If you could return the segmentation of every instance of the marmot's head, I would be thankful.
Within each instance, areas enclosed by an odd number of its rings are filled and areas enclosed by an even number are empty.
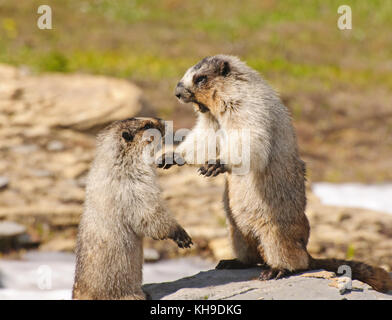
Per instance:
[[[98,136],[97,154],[110,160],[107,162],[117,165],[125,166],[130,165],[136,162],[145,161],[144,155],[150,154],[159,141],[164,135],[165,125],[163,120],[154,118],[131,118],[114,122],[105,128]]]
[[[237,94],[241,86],[253,79],[257,73],[236,57],[224,55],[215,55],[217,56],[206,57],[187,71],[176,87],[175,92],[176,97],[183,103],[193,102],[196,110],[204,113],[209,111],[215,115],[224,112],[227,108],[231,108],[233,104],[237,103],[240,98]]]

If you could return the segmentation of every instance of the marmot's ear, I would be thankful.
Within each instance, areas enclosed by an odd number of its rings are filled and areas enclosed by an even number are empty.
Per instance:
[[[231,71],[231,67],[228,61],[222,60],[221,59],[218,63],[218,66],[219,74],[223,76],[227,76],[230,72]]]

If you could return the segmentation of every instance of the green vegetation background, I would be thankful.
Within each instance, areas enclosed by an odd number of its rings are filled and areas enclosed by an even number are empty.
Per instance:
[[[392,0],[346,0],[342,1],[302,0],[185,1],[181,0],[98,0],[92,1],[70,0],[49,0],[44,2],[53,8],[53,30],[37,29],[38,7],[43,1],[29,0],[0,0],[0,62],[31,67],[34,72],[81,72],[106,75],[130,79],[143,88],[147,99],[162,117],[178,119],[178,125],[190,126],[188,111],[183,111],[172,96],[173,88],[186,69],[205,56],[222,53],[238,55],[261,73],[279,91],[292,112],[299,134],[301,151],[310,164],[312,178],[334,181],[350,180],[383,181],[392,179],[391,165],[379,159],[392,155],[391,141],[392,125],[390,121],[392,79]],[[353,30],[342,31],[337,28],[337,8],[343,4],[350,5],[353,13]],[[368,123],[368,117],[377,113],[382,118]],[[362,136],[364,130],[373,132]]]

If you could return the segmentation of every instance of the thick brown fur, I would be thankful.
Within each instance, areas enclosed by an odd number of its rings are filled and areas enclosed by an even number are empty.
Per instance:
[[[305,164],[299,156],[296,137],[289,112],[276,93],[262,78],[259,74],[237,58],[232,56],[219,55],[205,58],[187,71],[176,87],[175,95],[184,103],[192,102],[199,113],[196,126],[176,149],[177,157],[181,156],[187,164],[203,165],[200,169],[201,174],[212,176],[226,172],[226,187],[224,195],[224,205],[229,227],[233,249],[237,259],[223,261],[216,267],[225,268],[263,264],[270,268],[262,272],[260,279],[278,278],[294,272],[317,268],[323,268],[336,272],[339,265],[346,264],[352,267],[352,276],[369,284],[375,289],[384,292],[392,289],[392,281],[387,272],[381,269],[358,262],[330,259],[317,260],[312,258],[307,251],[310,229],[308,220],[305,214],[306,203],[305,186]],[[223,152],[215,159],[204,159],[202,163],[194,163],[195,155],[207,147],[195,147],[195,141],[208,143],[210,139],[208,130],[237,130],[250,129],[250,141],[249,170],[241,174],[234,173],[235,166],[229,160],[222,164],[218,161],[231,158]],[[236,145],[241,145],[241,140],[230,142]],[[228,150],[221,145],[218,150]]]
[[[183,228],[179,225],[169,213],[160,197],[160,191],[157,185],[153,163],[147,163],[143,155],[151,151],[152,141],[148,135],[144,136],[145,130],[157,130],[160,136],[164,128],[163,122],[157,119],[147,118],[133,118],[113,123],[99,134],[96,155],[88,176],[86,191],[85,209],[83,213],[79,227],[76,252],[76,267],[73,291],[73,299],[145,299],[145,295],[141,289],[142,281],[143,249],[142,245],[143,237],[147,236],[157,239],[172,239],[181,247],[189,247],[192,243],[190,238]]]
[[[315,259],[310,256],[309,269],[324,269],[329,271],[336,272],[341,265],[347,265],[351,268],[352,274],[352,278],[359,280],[368,284],[377,291],[386,293],[392,289],[392,280],[387,271],[379,267],[371,266],[367,264],[357,261],[351,261],[336,259]]]

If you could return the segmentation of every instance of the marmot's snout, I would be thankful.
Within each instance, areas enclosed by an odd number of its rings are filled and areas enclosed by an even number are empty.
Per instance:
[[[177,85],[175,89],[175,96],[182,102],[187,103],[192,101],[194,96],[192,92],[184,86],[183,82],[180,81]]]
[[[203,103],[197,100],[194,93],[189,89],[185,87],[183,82],[181,80],[177,85],[175,91],[175,95],[179,100],[179,101],[183,103],[187,103],[191,102],[194,103],[196,110],[201,112],[203,113],[209,111],[209,108]]]

